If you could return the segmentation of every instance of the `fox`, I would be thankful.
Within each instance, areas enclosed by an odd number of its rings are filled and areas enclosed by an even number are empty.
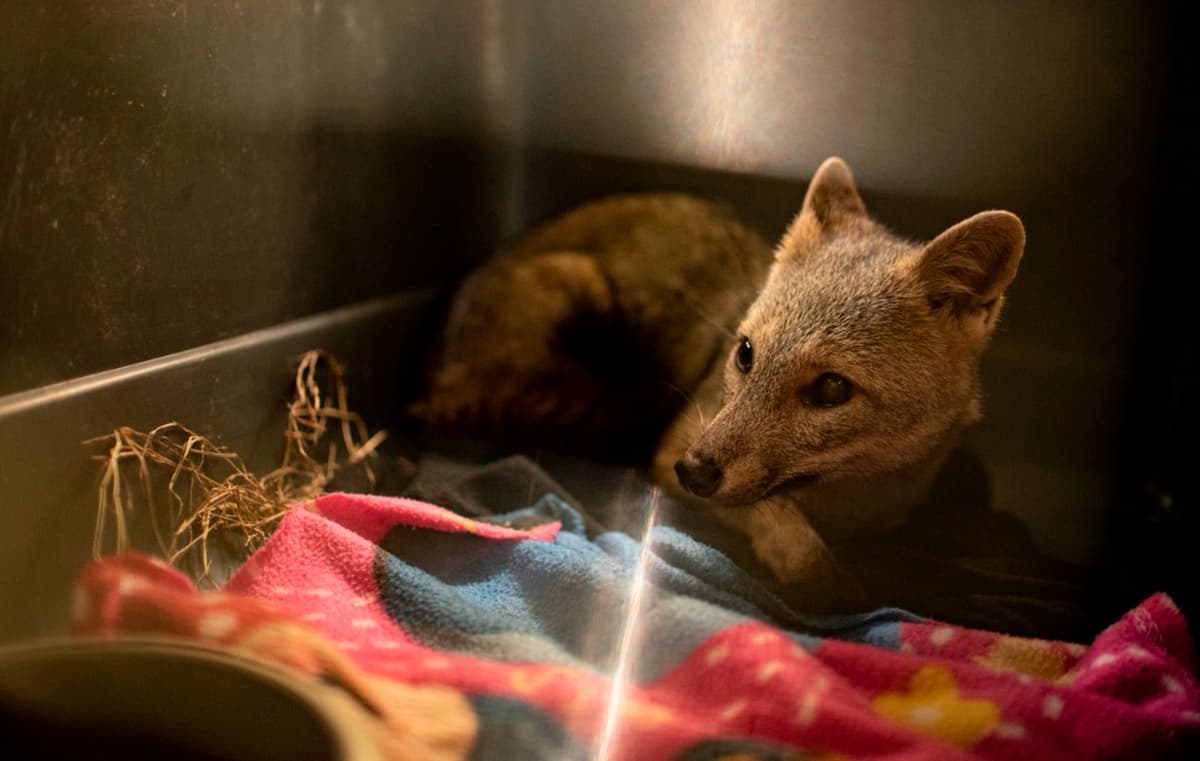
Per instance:
[[[652,434],[648,470],[659,487],[684,504],[708,510],[726,527],[746,537],[755,556],[780,583],[801,589],[812,610],[842,610],[865,604],[863,590],[837,564],[829,543],[886,531],[901,524],[922,501],[964,431],[982,418],[981,357],[993,334],[1025,248],[1025,229],[1015,213],[987,210],[951,226],[928,243],[904,239],[870,216],[847,162],[833,156],[821,164],[807,188],[800,210],[774,248],[713,203],[685,196],[630,196],[593,202],[537,229],[472,275],[456,296],[424,397],[413,408],[423,421],[479,431],[534,433],[558,443],[579,436]],[[597,365],[581,359],[590,349],[568,340],[579,324],[619,325]],[[627,361],[629,347],[649,364]],[[664,387],[678,396],[671,408]]]

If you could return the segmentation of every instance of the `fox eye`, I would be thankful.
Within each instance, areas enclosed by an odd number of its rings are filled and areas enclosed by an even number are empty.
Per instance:
[[[754,351],[753,346],[749,338],[743,336],[738,345],[734,357],[735,366],[741,373],[745,374],[749,373],[753,365]]]
[[[840,406],[849,400],[853,392],[853,386],[846,378],[834,373],[825,373],[820,376],[813,385],[811,391],[811,398],[814,405],[826,408]]]

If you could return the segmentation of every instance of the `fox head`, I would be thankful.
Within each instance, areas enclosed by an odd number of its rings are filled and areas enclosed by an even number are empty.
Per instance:
[[[779,244],[767,282],[740,325],[735,344],[725,364],[723,404],[675,467],[681,485],[693,494],[727,506],[753,503],[771,495],[904,473],[942,455],[960,431],[980,417],[980,356],[994,329],[1024,248],[1024,228],[1015,214],[988,210],[955,225],[925,245],[896,237],[869,217],[847,165],[836,157],[823,162],[810,185],[801,210]]]

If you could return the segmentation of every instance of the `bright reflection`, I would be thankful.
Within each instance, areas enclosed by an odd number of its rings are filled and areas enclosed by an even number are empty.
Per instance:
[[[615,738],[619,730],[633,655],[637,639],[637,633],[647,582],[647,570],[651,557],[650,532],[656,518],[661,492],[656,488],[652,488],[648,497],[639,558],[633,579],[619,643],[617,663],[611,684],[607,710],[602,732],[593,757],[594,761],[608,761],[612,756]]]

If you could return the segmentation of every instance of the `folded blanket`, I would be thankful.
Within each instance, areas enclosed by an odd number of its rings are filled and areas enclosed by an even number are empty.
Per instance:
[[[78,635],[172,634],[244,649],[339,681],[375,710],[390,734],[382,742],[393,758],[476,759],[795,759],[1001,759],[1152,758],[1200,739],[1200,697],[1192,642],[1181,614],[1164,594],[1150,598],[1100,634],[1090,646],[1019,638],[943,625],[888,608],[852,618],[799,616],[717,552],[668,527],[653,527],[642,544],[618,532],[588,540],[580,514],[550,495],[532,507],[484,522],[408,499],[332,494],[293,509],[273,536],[218,593],[198,593],[184,576],[142,556],[123,556],[93,564],[83,571],[75,603],[74,630]]]

